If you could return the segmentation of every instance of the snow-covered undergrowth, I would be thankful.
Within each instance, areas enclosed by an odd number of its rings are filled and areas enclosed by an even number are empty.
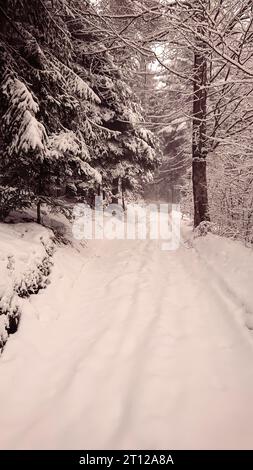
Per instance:
[[[22,309],[22,303],[21,298],[25,298],[37,293],[40,289],[44,289],[47,285],[52,264],[53,244],[52,237],[50,231],[36,224],[30,223],[24,223],[20,224],[0,224],[0,352],[6,342],[9,335],[15,333],[17,330]]]

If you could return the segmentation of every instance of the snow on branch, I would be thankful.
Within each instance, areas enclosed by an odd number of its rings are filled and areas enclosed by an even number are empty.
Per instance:
[[[58,134],[53,134],[49,139],[49,148],[54,154],[56,156],[66,152],[71,152],[69,153],[77,154],[79,151],[79,145],[76,139],[75,135],[72,131],[66,132],[63,132],[63,131]]]
[[[9,152],[14,153],[23,152],[27,153],[31,150],[37,150],[41,151],[45,150],[45,146],[47,139],[46,131],[43,125],[35,117],[39,109],[38,103],[36,102],[31,93],[23,82],[22,82],[10,73],[4,78],[1,88],[2,92],[6,99],[8,104],[8,107],[3,119],[6,128],[11,135],[11,142],[9,146]]]
[[[52,56],[51,55],[52,62],[56,67],[58,71],[62,74],[62,78],[66,80],[66,83],[72,93],[76,94],[79,97],[94,103],[100,104],[102,102],[98,96],[92,89],[79,75],[75,73],[73,69],[64,64],[59,60]]]
[[[90,159],[89,151],[84,141],[79,139],[74,132],[70,131],[63,131],[58,134],[54,134],[49,137],[48,153],[48,157],[57,160],[63,159],[66,163],[67,161],[74,162],[80,176],[84,176],[89,179],[93,179],[97,183],[101,183],[101,177],[98,171],[90,166],[90,164],[86,161]]]
[[[74,74],[72,74],[72,76],[69,81],[70,87],[73,92],[74,93],[78,96],[87,100],[89,100],[98,104],[100,104],[101,100],[100,99],[87,84],[78,75]]]

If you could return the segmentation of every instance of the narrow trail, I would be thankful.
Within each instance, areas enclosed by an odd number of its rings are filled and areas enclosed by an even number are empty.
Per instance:
[[[223,296],[217,279],[213,278],[207,268],[193,250],[182,246],[175,252],[161,251],[159,241],[134,241],[103,241],[103,249],[79,270],[68,292],[63,291],[65,307],[61,316],[49,327],[45,323],[44,338],[21,350],[23,343],[19,340],[20,357],[16,359],[14,346],[10,342],[0,365],[0,401],[5,403],[0,415],[1,427],[0,448],[87,448],[91,449],[100,448],[253,448],[252,424],[253,420],[253,343],[248,332],[237,323],[230,311],[232,301]],[[49,289],[61,289],[54,282]],[[26,361],[26,375],[20,366]],[[12,407],[19,410],[13,416]],[[14,359],[16,366],[9,367]]]

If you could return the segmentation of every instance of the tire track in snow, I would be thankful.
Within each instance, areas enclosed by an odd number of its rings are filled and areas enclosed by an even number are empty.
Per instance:
[[[116,309],[124,307],[124,297],[119,306],[116,304],[113,311],[109,313],[103,327],[96,331],[94,335],[95,339],[87,346],[87,341],[85,331],[83,335],[83,345],[80,350],[80,340],[74,335],[73,342],[76,352],[72,351],[71,360],[66,361],[69,354],[69,350],[57,360],[58,364],[55,363],[55,369],[62,371],[62,376],[55,384],[56,393],[60,396],[56,407],[63,410],[73,405],[76,397],[80,405],[80,390],[85,379],[86,375],[86,369],[90,359],[96,355],[99,359],[99,369],[103,369],[107,364],[108,374],[110,374],[114,364],[118,358],[118,348],[125,334],[127,325],[130,318],[131,313],[128,308],[123,308],[123,319],[117,320]],[[72,429],[71,433],[73,434],[75,419],[86,414],[92,403],[98,401],[98,397],[103,391],[103,383],[100,374],[96,376],[97,384],[91,396],[91,403],[89,399],[84,405],[77,408],[68,421],[68,428]],[[137,263],[138,269],[136,269],[135,277],[131,277],[131,289],[137,289],[140,267],[143,263],[143,254],[145,250],[145,243],[140,242],[137,249],[136,244],[132,245],[133,252],[128,253],[128,261],[123,265],[131,265],[133,260]],[[114,321],[114,329],[118,330],[120,336],[113,348],[113,355],[103,360],[103,350],[108,347],[110,341],[111,329],[111,321]],[[92,270],[96,273],[97,265],[99,261],[103,262],[103,255],[100,259],[94,259]],[[104,281],[103,285],[101,299],[106,296],[108,284]],[[78,307],[88,311],[88,315],[90,315],[88,306],[81,302]],[[76,281],[75,289],[72,294],[75,298],[75,291],[80,292],[78,282]],[[114,270],[121,270],[121,263],[116,263]],[[81,275],[80,280],[81,283],[85,282],[85,276]],[[67,366],[67,370],[61,367],[61,362]],[[48,403],[47,416],[50,412],[50,403]],[[40,419],[40,426],[43,426],[43,419]],[[34,422],[28,428],[32,430]],[[106,278],[108,278],[108,271],[105,271]],[[96,303],[97,298],[93,299]],[[115,275],[115,283],[117,278]],[[85,297],[85,290],[83,293]]]
[[[142,393],[142,386],[145,381],[145,377],[146,373],[145,366],[150,360],[150,352],[147,346],[152,340],[160,320],[169,307],[168,298],[164,297],[164,293],[170,288],[170,282],[167,277],[168,273],[168,265],[169,259],[166,252],[161,252],[158,243],[149,241],[146,246],[145,254],[141,268],[139,279],[144,276],[144,284],[146,288],[144,291],[138,284],[135,291],[136,295],[132,297],[132,302],[128,310],[131,317],[130,329],[128,323],[128,332],[120,347],[119,356],[122,356],[127,348],[129,342],[129,338],[135,338],[135,344],[130,356],[132,360],[129,364],[126,379],[126,387],[123,396],[121,412],[118,425],[114,430],[110,438],[108,447],[113,446],[120,448],[124,439],[130,431],[133,426],[133,422],[135,417],[135,413],[140,405],[140,401]],[[148,313],[148,317],[140,332],[138,332],[138,320],[143,321],[144,310],[147,303],[147,297],[151,300],[156,299],[150,312]],[[152,274],[156,275],[160,274],[160,279],[164,279],[159,284],[159,288],[152,283]],[[168,349],[172,348],[170,339],[174,337],[167,334],[168,344]],[[175,398],[177,402],[181,400],[182,396],[182,389]],[[150,254],[155,255],[151,259]]]
[[[252,361],[253,353],[238,331],[238,325],[231,319],[229,305],[216,290],[216,278],[210,282],[208,271],[192,249],[181,248],[176,252],[161,252],[159,243],[148,240],[140,241],[109,242],[104,244],[104,252],[92,259],[88,269],[83,269],[76,280],[68,304],[72,309],[54,328],[61,341],[56,346],[50,341],[50,360],[44,365],[39,364],[33,374],[33,382],[28,384],[37,401],[29,405],[28,386],[17,382],[22,407],[28,406],[28,418],[18,411],[18,423],[11,435],[5,437],[5,442],[14,442],[13,447],[91,448],[190,448],[226,445],[231,448],[235,443],[243,447],[252,441],[251,424],[253,417],[251,410],[253,383]]]

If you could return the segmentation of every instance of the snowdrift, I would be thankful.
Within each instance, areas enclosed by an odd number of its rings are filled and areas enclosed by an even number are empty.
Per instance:
[[[0,350],[2,349],[9,335],[17,331],[22,308],[20,299],[24,298],[36,293],[47,286],[52,263],[53,248],[52,235],[50,231],[33,223],[24,223],[20,224],[0,224]]]
[[[253,271],[253,250],[245,245],[241,242],[228,239],[209,233],[204,236],[195,238],[193,244],[198,256],[207,267],[210,273],[210,284],[214,282],[219,285],[220,292],[226,298],[231,300],[233,304],[240,312],[240,316],[238,316],[238,320],[248,327],[249,329],[253,329],[253,293],[252,289]]]

